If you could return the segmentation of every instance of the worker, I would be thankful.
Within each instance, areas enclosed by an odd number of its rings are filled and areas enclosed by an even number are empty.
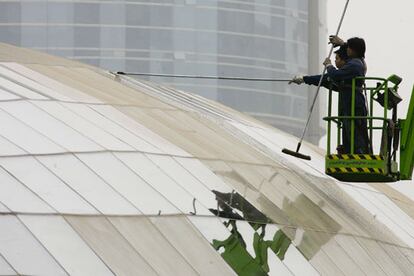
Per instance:
[[[326,87],[330,87],[334,90],[339,92],[339,116],[351,116],[352,84],[352,79],[356,77],[364,77],[366,68],[365,64],[360,57],[364,57],[365,53],[365,43],[363,39],[359,38],[351,38],[336,51],[335,63],[337,67],[333,66],[329,58],[326,59],[323,64],[327,67],[327,72],[321,84]],[[354,144],[354,153],[359,154],[369,153],[371,152],[367,129],[367,123],[366,119],[355,119]],[[342,119],[342,145],[338,145],[337,149],[339,154],[351,153],[351,119]],[[366,102],[362,90],[363,80],[356,81],[355,106],[355,116],[367,116]],[[305,83],[311,85],[318,85],[321,75],[313,76],[296,76],[288,83],[294,83],[298,84]]]
[[[339,49],[334,52],[335,54],[335,64],[338,69],[342,68],[345,65],[349,58],[347,52],[347,45],[342,45]],[[289,80],[289,84],[293,83],[300,84],[304,83],[309,85],[313,85],[317,86],[319,83],[321,75],[313,75],[311,76],[295,76],[290,82]],[[333,84],[333,90],[338,91],[338,90],[337,86],[335,82],[331,82],[331,80],[328,80],[328,76],[329,75],[325,74],[321,85],[329,89]]]
[[[366,49],[365,42],[362,38],[355,37],[351,38],[346,42],[343,41],[340,37],[333,35],[332,34],[329,38],[329,43],[333,44],[334,47],[342,46],[346,47],[347,53],[347,55],[351,58],[360,58],[364,65],[364,75],[366,75],[367,71],[367,66],[365,60],[365,53]],[[348,45],[352,45],[349,48]]]

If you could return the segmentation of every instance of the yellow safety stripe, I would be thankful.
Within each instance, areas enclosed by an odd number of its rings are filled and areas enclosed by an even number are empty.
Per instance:
[[[367,168],[362,168],[364,172],[370,173],[370,170]]]
[[[327,168],[327,173],[363,173],[380,174],[384,174],[384,170],[379,168],[369,168],[351,167],[329,167],[331,168]]]
[[[331,154],[326,156],[328,157],[326,158],[333,160],[347,160],[351,159],[362,160],[384,160],[382,156],[380,155],[361,154]]]

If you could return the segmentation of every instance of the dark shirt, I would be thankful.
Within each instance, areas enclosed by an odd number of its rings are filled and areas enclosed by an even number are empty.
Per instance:
[[[341,69],[337,69],[333,66],[328,66],[326,76],[325,74],[321,85],[339,92],[339,115],[346,116],[351,116],[352,84],[352,79],[356,77],[363,77],[365,74],[365,66],[361,59],[354,58],[347,61],[347,62]],[[357,80],[356,82],[355,105],[356,115],[361,115],[365,116],[365,98],[362,91],[363,80]],[[321,75],[315,75],[313,76],[304,76],[303,79],[306,84],[314,85],[318,85]]]

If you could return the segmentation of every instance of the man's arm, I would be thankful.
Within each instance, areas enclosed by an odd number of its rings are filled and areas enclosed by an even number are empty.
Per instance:
[[[362,65],[361,63],[361,66],[356,63],[358,62],[352,61],[351,61],[347,63],[342,67],[343,68],[337,69],[332,65],[328,65],[327,68],[327,76],[336,81],[347,80],[353,79],[354,78],[358,76],[360,76],[360,70],[359,70]]]
[[[319,83],[321,76],[322,75],[313,75],[309,76],[303,76],[303,79],[305,83],[309,85],[313,85],[317,86]],[[325,74],[322,81],[322,85],[325,86],[328,82],[327,76]]]
[[[319,83],[321,76],[322,75],[314,75],[310,76],[303,76],[304,83],[305,83],[309,85],[313,85],[317,86]],[[337,86],[332,84],[328,79],[328,76],[325,74],[322,81],[321,86],[326,87],[324,88],[330,89],[332,85],[332,87],[333,91],[337,91]]]

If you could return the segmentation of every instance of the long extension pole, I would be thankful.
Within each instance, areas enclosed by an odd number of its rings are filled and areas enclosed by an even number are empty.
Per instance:
[[[299,151],[309,124],[311,117],[320,89],[322,82],[323,79],[327,69],[327,66],[325,65],[318,84],[315,96],[314,96],[312,104],[310,108],[306,123],[300,140],[297,145],[296,152],[291,151],[287,149],[283,149],[282,152],[298,157],[304,159],[310,160],[311,158],[308,156],[299,153]],[[347,10],[348,6],[350,0],[347,0],[344,8],[342,14],[339,24],[337,28],[336,33],[335,35],[338,36],[340,30]],[[331,57],[334,47],[333,43],[332,45],[329,52],[328,58],[332,58]]]
[[[174,78],[185,78],[198,79],[219,80],[226,80],[247,81],[269,82],[287,82],[291,81],[291,79],[287,79],[265,78],[252,78],[234,77],[212,76],[190,75],[184,75],[164,74],[150,73],[128,72],[116,72],[116,74],[120,75],[141,76],[159,77]]]

